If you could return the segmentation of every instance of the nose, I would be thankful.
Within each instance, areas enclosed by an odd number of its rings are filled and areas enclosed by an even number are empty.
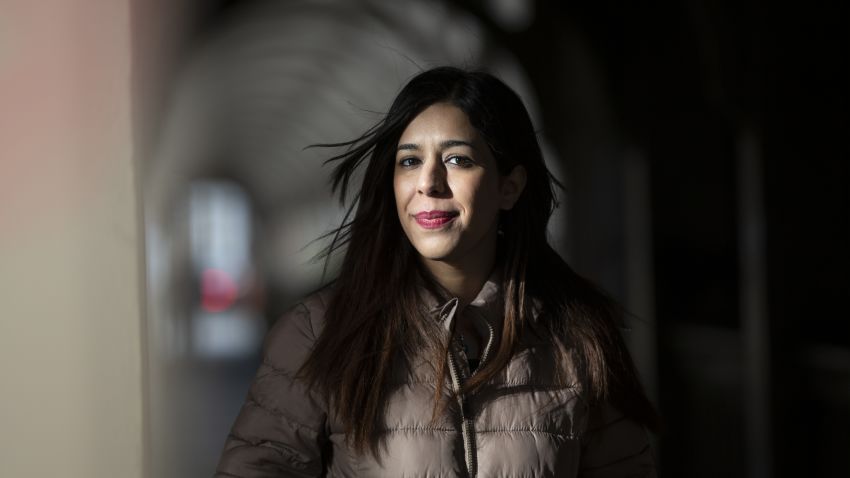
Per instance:
[[[444,194],[448,188],[446,181],[446,169],[441,160],[437,159],[438,160],[426,161],[421,169],[418,184],[418,191],[419,193],[431,196]]]

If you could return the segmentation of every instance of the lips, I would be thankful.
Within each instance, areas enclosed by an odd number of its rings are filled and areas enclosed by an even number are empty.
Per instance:
[[[426,211],[420,212],[414,215],[417,223],[424,228],[429,229],[437,229],[442,227],[454,220],[459,214],[457,211],[447,211],[435,210],[433,211]]]

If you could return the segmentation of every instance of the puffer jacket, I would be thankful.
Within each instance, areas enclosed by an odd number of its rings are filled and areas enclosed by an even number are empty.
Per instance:
[[[330,295],[327,289],[308,297],[283,316],[267,334],[262,361],[244,404],[225,443],[215,476],[248,478],[273,477],[585,477],[654,477],[655,468],[646,430],[611,406],[588,407],[577,387],[555,386],[553,374],[554,345],[543,337],[528,334],[505,370],[474,396],[461,396],[436,424],[430,424],[435,386],[434,367],[424,359],[393,373],[396,386],[387,406],[384,453],[379,462],[370,454],[357,455],[347,447],[341,426],[328,414],[323,402],[292,377],[308,355],[323,326],[323,314]],[[442,304],[429,293],[421,293],[425,304],[449,335],[452,323],[459,314],[466,314],[489,338],[480,358],[482,366],[500,334],[503,312],[498,274],[492,274],[474,301],[459,312],[456,298]],[[471,372],[459,343],[453,343],[448,354],[451,384],[443,389],[457,389]]]

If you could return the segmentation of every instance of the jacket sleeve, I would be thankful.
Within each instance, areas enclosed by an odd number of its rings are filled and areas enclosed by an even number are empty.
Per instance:
[[[227,439],[214,476],[220,478],[314,477],[323,475],[322,449],[327,443],[327,412],[319,400],[299,381],[294,380],[294,375],[307,356],[316,338],[310,316],[310,309],[300,303],[281,317],[268,332],[263,347],[263,358],[244,403]]]
[[[587,427],[582,439],[582,449],[578,477],[583,478],[637,478],[649,477],[653,478],[657,476],[648,434],[641,425],[610,405],[606,404],[592,408],[589,412]]]

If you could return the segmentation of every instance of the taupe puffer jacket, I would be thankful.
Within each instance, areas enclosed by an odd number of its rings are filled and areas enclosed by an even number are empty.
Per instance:
[[[399,385],[391,396],[386,415],[386,449],[379,463],[371,454],[356,455],[346,446],[341,427],[328,415],[321,401],[293,379],[323,327],[323,313],[330,294],[325,290],[307,298],[278,321],[267,335],[262,362],[240,413],[226,441],[215,477],[452,477],[637,477],[656,476],[647,434],[643,428],[611,407],[588,408],[576,387],[553,386],[553,344],[538,337],[524,337],[517,353],[504,371],[479,394],[464,397],[435,425],[430,424],[435,386],[433,366],[423,360],[396,374]],[[427,292],[422,297],[448,334],[456,314],[469,314],[489,339],[480,359],[483,364],[500,332],[503,311],[499,284],[494,273],[471,304],[458,313],[456,298],[442,305]],[[453,346],[450,352],[451,390],[471,374],[461,347]]]

